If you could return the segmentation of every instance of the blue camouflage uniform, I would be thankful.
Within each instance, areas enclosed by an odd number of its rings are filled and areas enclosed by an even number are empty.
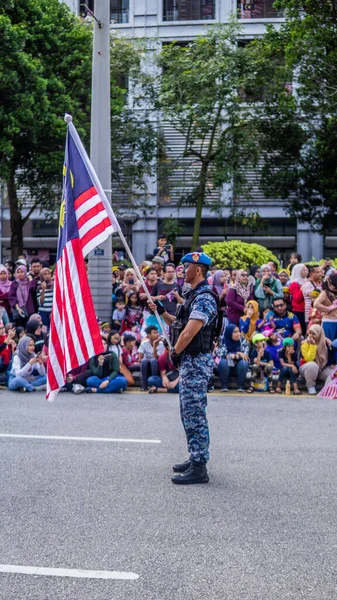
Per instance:
[[[190,459],[196,462],[207,462],[209,458],[209,445],[210,441],[208,423],[206,414],[208,385],[213,372],[214,363],[212,358],[211,351],[194,355],[189,354],[188,351],[183,351],[180,363],[180,377],[179,381],[180,399],[180,411],[182,423],[186,434],[188,450],[190,455]],[[197,292],[197,296],[191,305],[188,320],[192,319],[203,320],[203,328],[216,320],[218,313],[217,301],[213,295],[204,292],[205,289],[212,291],[206,279],[193,289],[185,294],[185,299]],[[193,262],[185,259],[191,255],[187,255],[182,262]]]

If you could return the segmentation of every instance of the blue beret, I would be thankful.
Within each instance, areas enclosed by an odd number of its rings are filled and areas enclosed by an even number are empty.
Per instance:
[[[187,254],[180,260],[183,264],[187,262],[187,263],[198,264],[202,264],[207,266],[211,266],[212,262],[212,260],[209,256],[204,253],[196,252],[192,252]]]

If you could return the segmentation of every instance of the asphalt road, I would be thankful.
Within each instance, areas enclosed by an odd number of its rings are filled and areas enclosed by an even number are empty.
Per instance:
[[[209,413],[212,459],[209,464],[210,481],[209,485],[182,487],[171,485],[171,464],[186,457],[184,436],[180,425],[177,396],[130,394],[119,396],[61,395],[53,405],[47,404],[42,393],[18,394],[0,391],[0,451],[1,463],[0,508],[0,564],[49,568],[118,571],[140,575],[136,580],[101,580],[0,573],[0,596],[1,600],[266,600],[337,600],[337,529],[336,498],[337,402],[303,397],[209,396]],[[29,435],[160,440],[160,443],[113,442],[2,437],[3,433]]]

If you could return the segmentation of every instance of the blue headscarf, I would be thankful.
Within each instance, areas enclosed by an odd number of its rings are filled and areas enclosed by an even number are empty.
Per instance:
[[[233,333],[236,328],[238,328],[238,326],[234,324],[229,324],[226,328],[224,334],[224,342],[225,342],[228,353],[233,353],[240,352],[241,348],[240,338],[239,340],[233,340]]]

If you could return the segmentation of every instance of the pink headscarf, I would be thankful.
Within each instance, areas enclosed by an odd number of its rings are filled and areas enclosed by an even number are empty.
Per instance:
[[[27,300],[29,295],[29,282],[30,284],[27,274],[27,269],[24,265],[20,265],[16,268],[15,273],[17,273],[18,269],[22,270],[25,274],[25,278],[21,280],[17,279],[16,280],[16,281],[18,285],[17,289],[17,293],[18,303],[20,308],[26,305]]]
[[[3,295],[4,294],[8,293],[11,287],[11,282],[8,278],[8,270],[5,266],[1,264],[0,267],[0,273],[2,272],[6,272],[7,277],[6,280],[2,281],[0,281],[0,291]]]

